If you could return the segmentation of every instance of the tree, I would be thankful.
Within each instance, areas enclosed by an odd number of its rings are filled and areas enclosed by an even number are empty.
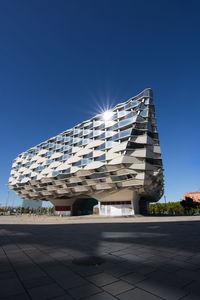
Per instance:
[[[193,199],[189,197],[186,197],[186,199],[181,201],[180,203],[182,206],[184,210],[185,214],[192,214],[192,215],[198,212],[199,212],[200,204],[200,203],[199,203],[195,201],[193,201]]]
[[[25,207],[24,213],[28,214],[29,212],[29,207],[27,207],[26,209]]]
[[[170,202],[166,203],[160,203],[150,204],[150,214],[157,215],[163,215],[167,212],[168,215],[182,215],[184,214],[184,210],[180,202]]]

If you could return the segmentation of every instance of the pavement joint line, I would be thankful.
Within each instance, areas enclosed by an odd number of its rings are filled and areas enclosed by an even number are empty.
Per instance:
[[[35,265],[37,265],[47,276],[48,277],[52,279],[53,279],[54,282],[59,285],[62,289],[66,291],[63,287],[58,284],[53,277],[49,276],[49,274],[42,268],[41,267],[41,266],[34,261],[31,256],[27,255],[29,254],[27,253],[22,249],[19,250],[24,253],[34,264]],[[5,251],[4,250],[3,248],[3,250],[4,252],[9,262],[14,270],[15,273],[22,284],[22,285],[24,288],[30,299],[32,299],[27,290],[26,287],[25,287],[23,282],[15,269],[12,264]],[[46,253],[40,250],[38,250],[44,253],[45,255]],[[69,296],[71,296],[70,294]]]
[[[143,289],[145,288],[137,287],[136,285],[136,288],[140,289],[148,293],[161,299],[166,300],[166,298],[164,298],[147,290]]]
[[[68,290],[63,288],[61,285],[59,285],[57,281],[55,281],[55,279],[48,274],[45,270],[43,270],[43,268],[38,265],[41,268],[48,276],[49,277],[54,280],[60,287],[66,291],[67,291],[68,295],[73,298],[76,299],[76,298],[72,296],[72,295],[68,293],[68,291],[70,288]],[[72,267],[71,269],[69,265],[69,268],[71,271],[85,280],[87,280],[91,285],[91,281],[88,280],[87,277],[82,276],[79,272],[74,271]],[[93,294],[92,296],[95,295],[99,294],[103,292],[105,292],[102,288],[98,286],[94,283],[92,283],[94,286],[101,289],[101,292]],[[115,296],[114,296],[109,292],[107,290],[106,293],[107,293],[113,297],[117,297]],[[58,261],[55,257],[56,262],[57,260],[61,266],[63,264],[60,264],[59,259]],[[81,299],[86,299],[88,296],[84,297]],[[110,284],[104,284],[106,285],[102,285],[105,286]],[[134,285],[133,288],[134,289],[135,289]],[[30,259],[32,260],[31,256]],[[119,280],[117,277],[116,280],[117,278],[119,282]],[[104,272],[103,272],[101,273],[106,273]],[[33,262],[35,263],[34,260]],[[78,285],[77,288],[79,287]],[[125,280],[124,282],[126,282]],[[52,299],[54,299],[53,297]]]
[[[184,299],[185,297],[190,295],[191,293],[189,291],[188,293],[180,297],[178,300]]]
[[[38,264],[29,256],[30,259],[44,272],[47,276],[48,277],[52,279],[59,287],[66,291],[69,296],[75,299],[68,291],[70,288],[68,289],[63,288],[63,286],[59,284],[59,282],[54,279],[56,278],[51,277],[51,275],[47,273],[45,269],[44,269]],[[88,278],[81,275],[80,274],[69,267],[70,271],[71,271],[83,279],[89,281],[87,282],[91,284],[92,283],[88,280],[86,279]],[[60,265],[62,266],[61,262],[59,260],[55,259],[55,261],[59,262],[59,266]],[[99,287],[94,284],[92,285],[94,285],[99,288],[101,287]],[[79,287],[81,286],[77,286],[77,288]],[[66,269],[67,271],[67,266]],[[102,288],[101,290],[103,291]]]
[[[47,276],[48,277],[53,280],[53,282],[57,284],[60,288],[67,292],[67,294],[73,298],[68,292],[67,290],[62,287],[63,286],[59,284],[58,281],[54,280],[56,279],[52,277],[51,276],[47,271],[46,273],[46,270],[41,267],[39,263],[38,265],[32,258],[32,257],[27,254],[27,256],[31,259],[29,260],[34,261],[32,262],[40,268],[38,269],[41,269]],[[53,299],[52,297],[51,299]]]
[[[11,266],[19,281],[23,287],[26,293],[30,300],[31,299],[32,299],[27,290],[23,282],[15,269],[12,263],[7,255],[7,254],[3,248],[2,249],[9,262]],[[13,296],[15,296],[14,294]]]
[[[116,268],[122,267],[121,263],[129,261],[128,258],[120,262],[120,255],[115,255],[123,251],[127,252],[127,256],[131,250],[138,249],[138,250],[143,249],[144,257],[146,251],[147,256],[151,254],[151,250],[154,251],[154,250],[158,252],[160,248],[161,256],[165,256],[165,252],[161,252],[165,249],[167,249],[166,256],[167,258],[169,255],[169,263],[171,259],[170,253],[172,253],[174,257],[180,255],[182,259],[185,254],[187,259],[188,260],[194,257],[193,261],[198,253],[197,251],[200,247],[198,245],[199,240],[197,234],[189,236],[189,240],[187,244],[182,242],[184,237],[184,231],[185,230],[183,225],[182,227],[184,230],[181,231],[180,229],[178,234],[182,235],[178,241],[180,240],[181,244],[176,244],[178,243],[175,237],[178,236],[172,231],[172,225],[170,230],[166,230],[167,226],[163,227],[163,231],[168,233],[169,237],[167,241],[167,248],[162,245],[162,242],[157,242],[159,243],[154,244],[154,247],[150,247],[150,243],[145,243],[143,247],[139,247],[139,245],[135,247],[128,247],[120,249],[114,252],[111,250],[115,247],[112,247],[110,243],[108,248],[105,243],[104,245],[105,249],[105,253],[101,255],[108,255],[108,259],[114,257],[119,258],[119,262],[115,261],[115,262]],[[6,224],[5,224],[3,236],[3,240],[1,244],[2,249],[2,253],[4,254],[10,265],[14,274],[18,275],[15,270],[15,264],[14,253],[18,250],[31,260],[34,264],[36,266],[42,270],[45,275],[49,278],[53,279],[53,283],[56,283],[59,287],[59,283],[47,272],[43,269],[41,264],[33,257],[29,256],[29,252],[25,249],[20,247],[20,242],[22,245],[26,238],[15,235],[15,229],[13,223],[11,229],[11,233],[9,236],[9,231],[10,230],[6,229]],[[45,243],[40,246],[39,244],[43,243],[43,240],[47,232],[46,228],[41,235],[37,236],[38,230],[33,229],[29,228],[30,229],[22,229],[23,234],[27,231],[33,235],[33,239],[30,239],[30,245],[34,245],[35,249],[42,255],[47,255],[51,258],[53,262],[59,264],[57,265],[62,265],[62,261],[55,253],[54,257],[50,255],[50,250],[53,246],[52,242],[45,244]],[[181,286],[184,288],[193,283],[197,282],[195,279],[199,272],[200,268],[195,268],[194,271],[192,267],[196,264],[189,262],[185,263],[185,260],[181,259],[177,260],[172,258],[172,268],[173,266],[173,262],[175,263],[175,267],[179,267],[179,272],[177,275],[181,280],[181,273],[184,269],[184,273],[190,270],[190,272],[188,276],[184,277],[185,284]],[[161,268],[165,266],[165,263],[161,260],[156,261],[156,253],[154,253],[155,258],[150,263],[153,267],[155,261],[155,270],[151,271],[146,274],[146,269],[144,275],[142,272],[137,274],[145,276],[146,278],[141,280],[137,282],[142,282],[148,279],[151,279],[152,273],[156,271],[162,270]],[[68,247],[67,245],[68,239],[65,239],[63,243],[59,244],[59,239],[66,233],[64,229],[60,235],[61,236],[56,236],[56,230],[53,231],[53,236],[57,237],[57,242],[56,247],[54,247],[53,251],[60,251],[59,248]],[[75,274],[76,274],[81,278],[85,278],[83,279],[90,283],[92,283],[87,279],[90,275],[84,275],[84,272],[82,272],[79,269],[71,268],[71,264],[69,265],[65,264],[66,269],[69,270]],[[149,287],[147,286],[140,287],[136,285],[136,286],[132,284],[133,288],[128,291],[134,290],[137,287],[137,288],[155,296],[161,299],[169,299],[169,295],[167,298],[160,297],[159,295],[155,294],[156,290],[152,289],[153,293],[145,289]],[[137,273],[132,270],[129,272],[127,271],[126,275],[118,275],[113,275],[116,279],[121,281],[128,282],[120,277],[122,277],[132,273]],[[134,264],[135,268],[140,267],[143,262],[148,268],[148,259],[140,262],[136,260]],[[185,289],[185,295],[182,295],[179,299],[177,296],[177,300],[183,299],[189,295],[193,295],[192,290]],[[87,297],[91,297],[94,295],[102,294],[100,293],[105,292],[98,286],[92,282],[93,285],[97,287],[102,291],[96,292],[90,296],[86,296],[82,299],[87,299]],[[78,242],[69,246],[69,249],[77,249],[78,245]],[[115,296],[110,293],[106,291],[106,293],[117,299],[119,295],[127,292],[125,291]],[[23,288],[25,293],[27,293],[27,289],[24,287],[23,283],[17,275],[17,277]],[[167,270],[163,270],[163,272],[169,275],[175,274],[168,269]],[[101,273],[106,273],[109,268],[109,263],[107,268],[101,269]],[[82,246],[82,250],[90,251],[90,246],[88,249],[84,248],[84,244],[82,245],[80,240],[79,242]],[[65,295],[69,295],[68,290],[60,286],[65,291]],[[137,257],[139,256],[137,250],[134,255]],[[57,296],[50,299],[56,299],[62,296]],[[189,231],[188,232],[192,229],[191,226],[187,226]],[[61,223],[58,225],[67,225],[67,223]],[[147,240],[142,240],[141,243],[143,243]],[[107,254],[106,251],[109,247],[109,251]],[[71,294],[70,295],[71,298],[75,298]],[[80,226],[84,225],[81,221]],[[69,225],[73,226],[74,222]],[[126,223],[127,227],[130,223]],[[195,224],[190,223],[194,226],[197,224]],[[85,224],[90,225],[89,222]],[[114,227],[118,229],[119,231],[119,227]],[[190,278],[192,280],[187,282]],[[179,291],[182,289],[178,287]],[[198,229],[199,223],[196,228]],[[109,226],[109,222],[106,224]],[[24,225],[23,223],[18,225]],[[194,243],[190,245],[190,242]],[[134,229],[137,231],[138,228]],[[55,223],[51,225],[56,225]],[[51,235],[48,235],[48,239],[49,237]],[[72,259],[70,256],[70,261]],[[19,262],[21,265],[21,260]],[[91,275],[96,275],[91,273]],[[41,285],[45,286],[46,284]],[[35,222],[33,225],[35,226]],[[114,230],[114,228],[110,231]],[[68,255],[66,252],[66,256]],[[154,280],[154,276],[152,279]],[[193,239],[198,238],[195,240]],[[113,267],[115,268],[114,264]],[[106,286],[107,284],[103,285]],[[145,226],[142,227],[145,228]],[[17,262],[18,265],[18,259]],[[111,266],[112,269],[112,263]],[[164,285],[164,279],[163,282]],[[187,220],[190,221],[192,220]],[[36,224],[39,225],[41,224]],[[2,238],[2,233],[1,236]],[[76,253],[75,256],[76,258]],[[126,262],[125,265],[126,267]],[[15,294],[18,295],[20,294]]]

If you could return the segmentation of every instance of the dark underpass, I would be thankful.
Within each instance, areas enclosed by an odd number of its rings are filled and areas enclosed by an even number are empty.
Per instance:
[[[93,214],[93,207],[98,204],[98,201],[96,199],[92,198],[87,198],[89,199],[83,198],[81,199],[77,199],[72,206],[72,208],[71,215],[74,216],[86,215]]]

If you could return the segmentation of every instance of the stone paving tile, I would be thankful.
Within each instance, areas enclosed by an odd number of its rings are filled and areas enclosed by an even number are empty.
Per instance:
[[[144,263],[139,266],[141,267],[138,267],[137,272],[138,273],[144,275],[144,276],[149,274],[150,273],[154,272],[157,268],[157,266],[153,265],[149,265],[148,263]]]
[[[158,254],[156,255],[152,255],[150,259],[147,259],[147,261],[152,260],[152,261],[156,261],[162,263],[166,263],[171,261],[171,259],[172,261],[174,257],[168,257],[168,256],[166,257],[162,255]]]
[[[188,292],[190,294],[194,296],[192,297],[198,297],[200,300],[200,282],[196,280],[192,282],[184,287],[184,290]]]
[[[146,253],[139,253],[136,255],[140,258],[142,258],[146,260],[150,260],[155,258],[155,255],[151,254],[147,252],[148,253],[144,252]]]
[[[8,296],[13,296],[18,294],[22,294],[26,292],[25,291],[22,285],[18,279],[16,278],[11,278],[13,279],[8,279],[0,280],[0,298],[2,298]]]
[[[199,281],[199,285],[200,283],[200,270],[192,271],[194,270],[187,270],[181,269],[179,270],[172,275],[177,278],[178,278],[184,282]]]
[[[55,260],[63,265],[68,267],[68,266],[72,264],[73,257],[69,256],[58,256],[60,257],[56,257]]]
[[[102,272],[102,270],[97,266],[83,266],[74,264],[70,264],[69,266],[70,270],[71,270],[76,273],[80,274],[80,275],[85,277],[86,276],[95,275]]]
[[[172,257],[171,258],[172,261],[181,261],[190,263],[194,263],[192,262],[191,261],[192,257],[190,256],[185,256],[181,254],[177,254]]]
[[[30,257],[33,262],[34,263],[39,264],[43,264],[47,263],[50,264],[55,263],[55,260],[48,255],[43,253],[39,251],[28,251],[30,250],[26,251],[27,255]]]
[[[43,268],[54,265],[55,263],[56,265],[56,261],[52,259],[48,256],[47,255],[43,255],[41,256],[37,259],[36,257],[32,258],[33,259],[33,263],[38,265],[38,266]]]
[[[11,264],[16,268],[21,268],[29,266],[33,266],[34,264],[30,259],[30,258],[23,254],[18,254],[11,252],[13,253],[8,253],[8,258]]]
[[[117,296],[118,299],[123,300],[135,300],[133,299],[138,300],[158,300],[163,298],[158,297],[147,292],[138,288],[136,288],[134,289],[129,291],[121,294]]]
[[[151,278],[151,280],[156,280],[154,281],[158,282],[160,281],[162,285],[165,281],[166,282],[172,286],[181,287],[181,288],[191,283],[195,277],[194,274],[190,275],[186,273],[186,277],[183,272],[182,274],[178,274],[178,271],[177,273],[173,273],[173,276],[171,273],[165,272],[161,270],[157,270],[149,275],[149,278]]]
[[[183,297],[183,298],[180,299],[182,300],[199,300],[200,299],[199,296],[192,294],[188,294],[188,295]]]
[[[176,252],[167,250],[159,249],[154,248],[153,250],[153,254],[156,256],[156,255],[168,258],[171,258],[175,256],[176,254]]]
[[[120,277],[129,273],[130,273],[130,269],[128,269],[119,265],[112,267],[108,269],[105,269],[107,270],[105,271],[113,276],[120,278]]]
[[[9,272],[13,271],[13,270],[12,266],[8,263],[1,264],[0,262],[0,273]]]
[[[31,266],[24,268],[17,269],[17,273],[20,278],[23,282],[25,280],[32,279],[42,277],[46,275],[40,268],[35,265],[31,265]]]
[[[73,276],[61,278],[56,279],[56,282],[61,286],[63,287],[61,288],[67,289],[77,287],[88,284],[88,281],[87,281],[81,277],[75,274],[71,275]]]
[[[107,292],[113,295],[114,296],[115,296],[121,293],[129,290],[133,288],[133,285],[131,285],[124,281],[121,280],[104,286],[102,288]]]
[[[167,280],[161,280],[163,281],[157,280],[157,281],[151,278],[149,279],[147,279],[136,284],[136,286],[142,289],[159,297],[169,300],[175,300],[179,299],[187,294],[187,292],[183,289],[174,285],[172,285],[172,282],[167,282]]]
[[[61,250],[54,250],[56,251],[51,251],[49,254],[50,256],[56,259],[60,257],[65,257],[68,255],[66,253]]]
[[[99,274],[92,276],[87,277],[87,280],[91,281],[91,282],[100,287],[101,287],[108,284],[112,283],[119,280],[115,277],[106,273],[99,273]]]
[[[116,300],[116,297],[114,297],[111,295],[105,292],[104,292],[97,294],[90,297],[87,297],[87,300]]]
[[[66,294],[65,295],[54,298],[52,298],[50,299],[57,300],[71,300],[75,299],[70,296],[71,295]]]
[[[17,244],[18,248],[24,251],[27,250],[34,251],[35,249],[32,245],[30,241],[30,244],[25,243]]]
[[[17,278],[17,276],[15,272],[11,271],[7,272],[1,272],[0,275],[0,280],[4,279],[8,279]]]
[[[76,224],[63,224],[71,222],[71,218],[62,219],[52,218],[53,222],[62,224],[41,225],[35,224],[26,225],[22,224],[0,225],[0,244],[4,249],[0,248],[0,282],[14,280],[18,283],[17,288],[13,289],[14,283],[10,285],[9,294],[3,295],[0,288],[0,299],[15,300],[26,300],[28,295],[24,289],[32,292],[35,291],[34,297],[38,299],[37,292],[44,299],[68,300],[73,298],[67,291],[87,290],[89,281],[96,291],[94,295],[85,295],[85,299],[103,300],[124,299],[152,299],[187,300],[200,299],[199,291],[200,281],[200,237],[198,233],[200,229],[200,218],[196,221],[168,222],[164,221],[158,222],[159,218],[155,218],[155,223],[151,223],[147,217],[145,223],[136,218],[132,220],[120,219],[116,222],[115,218],[106,219],[103,223],[94,223],[86,221],[81,224],[75,219]],[[105,263],[97,267],[80,266],[72,264],[72,259],[90,254],[104,257]],[[120,282],[131,285],[129,290],[120,289]],[[55,286],[55,295],[53,291],[48,294]],[[13,223],[16,217],[10,218]],[[108,278],[115,278],[113,282]],[[115,238],[120,235],[120,239]],[[96,282],[91,280],[96,278]],[[6,219],[0,218],[0,221]],[[122,237],[125,232],[125,238]]]
[[[147,277],[141,274],[137,273],[131,273],[127,275],[121,277],[120,279],[129,283],[132,285],[136,284],[137,283],[146,279],[147,279]]]
[[[142,257],[140,257],[131,253],[132,254],[127,254],[120,256],[124,259],[128,259],[126,260],[133,262],[131,261],[141,263],[146,261],[146,259]]]
[[[54,284],[39,286],[41,287],[35,287],[27,290],[30,295],[32,300],[43,300],[53,298],[66,294],[66,292],[56,284],[54,282]]]
[[[193,254],[189,251],[185,250],[183,250],[184,248],[181,250],[176,251],[177,256],[178,255],[190,256]],[[182,238],[184,238],[185,234],[183,234]],[[191,233],[190,231],[190,235],[191,237]],[[194,241],[193,242],[194,244]]]
[[[160,266],[159,268],[164,271],[168,272],[173,273],[181,269],[182,269],[180,265],[178,265],[180,266],[176,265],[169,263],[170,264],[165,264]]]
[[[39,286],[46,285],[53,283],[53,280],[51,278],[46,276],[41,276],[43,277],[32,278],[23,280],[23,285],[28,289]]]
[[[10,252],[14,252],[12,251],[16,252],[20,252],[20,249],[15,245],[5,245],[2,247],[4,251],[8,254]]]
[[[44,271],[50,276],[55,279],[69,277],[74,275],[74,273],[69,269],[67,267],[60,264],[58,265],[50,264],[52,265],[44,266],[43,267]]]
[[[5,258],[7,261],[6,252],[4,251],[3,250],[0,245],[0,261],[4,260]]]
[[[120,256],[118,256],[110,254],[105,254],[107,255],[103,255],[102,258],[106,261],[110,262],[114,264],[118,264],[121,263],[121,262],[126,260],[126,259]]]
[[[120,268],[125,269],[129,271],[129,273],[134,272],[135,270],[135,272],[139,269],[140,265],[139,264],[135,262],[136,263],[132,262],[131,263],[128,261],[123,261],[125,262],[120,262],[122,263],[118,264],[118,267],[122,267]]]
[[[13,295],[8,297],[2,298],[0,298],[2,300],[30,300],[30,296],[29,298],[28,294],[24,293],[22,294],[14,295],[13,297]]]
[[[85,298],[92,295],[99,293],[102,291],[101,289],[92,284],[88,283],[89,284],[86,284],[82,286],[71,289],[68,290],[68,292],[74,299],[78,299]]]

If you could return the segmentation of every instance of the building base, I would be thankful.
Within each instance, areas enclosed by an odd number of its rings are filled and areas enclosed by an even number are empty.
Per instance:
[[[58,215],[68,216],[73,215],[85,215],[93,213],[93,207],[98,203],[99,211],[99,215],[106,216],[127,216],[131,215],[140,214],[140,204],[139,202],[140,198],[137,192],[130,189],[125,189],[110,193],[100,193],[95,195],[95,199],[87,197],[85,198],[77,198],[59,199],[55,199],[51,200],[55,207],[55,214]]]
[[[127,189],[126,190],[122,190],[111,194],[103,195],[98,195],[99,207],[99,213],[100,215],[109,216],[117,216],[134,215],[139,213],[139,197],[138,195],[135,191]]]

